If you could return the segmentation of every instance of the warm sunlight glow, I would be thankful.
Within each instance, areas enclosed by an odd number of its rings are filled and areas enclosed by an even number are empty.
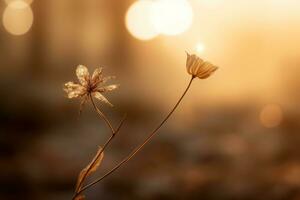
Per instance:
[[[225,2],[222,0],[198,0],[197,2],[202,5],[209,6],[209,7],[213,7],[219,5],[223,5],[221,4]]]
[[[22,1],[14,1],[16,2],[9,3],[9,4],[6,8],[3,14],[3,24],[6,30],[10,33],[14,35],[22,35],[28,32],[31,27],[33,23],[33,14],[30,6],[26,3]]]
[[[8,4],[18,1],[22,1],[28,4],[30,4],[34,1],[32,0],[5,0],[6,4]]]
[[[203,53],[205,50],[205,45],[203,43],[199,42],[199,44],[198,42],[195,48],[196,52],[199,54]]]
[[[131,5],[127,12],[125,21],[128,31],[136,38],[142,40],[148,40],[152,39],[158,35],[158,33],[151,22],[151,16],[153,5],[153,1],[144,0],[142,1],[137,1]]]
[[[277,126],[281,123],[282,119],[282,110],[280,106],[275,104],[271,104],[266,106],[262,109],[262,110],[260,114],[260,120],[263,126],[267,127],[268,128],[276,127]]]
[[[193,11],[191,6],[189,2],[185,0],[158,0],[153,3],[154,4],[153,11],[153,15],[151,18],[155,27],[159,33],[165,34],[168,35],[176,35],[184,32],[191,26],[193,17]]]

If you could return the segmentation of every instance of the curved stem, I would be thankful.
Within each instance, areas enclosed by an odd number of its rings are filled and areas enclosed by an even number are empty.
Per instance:
[[[112,125],[108,119],[102,111],[99,111],[101,110],[97,107],[91,94],[89,95],[92,103],[95,110],[98,114],[99,116],[103,118],[107,125],[110,129],[112,133],[112,135],[113,135],[115,131]]]
[[[173,113],[176,109],[186,94],[190,87],[194,78],[195,78],[193,75],[187,87],[173,108],[162,121],[149,135],[144,141],[143,143],[142,143],[135,149],[124,159],[113,168],[101,177],[97,179],[91,183],[87,185],[80,190],[79,189],[78,194],[89,188],[102,180],[111,174],[136,155],[152,138],[169,118]]]
[[[81,186],[89,173],[89,172],[93,167],[95,163],[107,147],[118,132],[123,124],[126,118],[126,115],[124,116],[122,120],[118,126],[116,130],[113,129],[109,121],[105,116],[98,108],[95,104],[92,97],[90,96],[92,103],[94,108],[100,116],[104,118],[107,123],[111,128],[112,132],[111,136],[110,136],[103,146],[103,148],[98,153],[94,159],[94,161],[89,167],[81,180],[78,185],[79,190],[81,187]],[[74,199],[78,196],[79,192],[77,191],[75,191],[75,194],[72,199]]]

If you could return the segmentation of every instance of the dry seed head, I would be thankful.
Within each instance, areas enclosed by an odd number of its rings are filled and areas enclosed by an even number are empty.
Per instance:
[[[85,66],[81,65],[79,65],[76,69],[76,74],[79,81],[79,83],[69,82],[67,82],[64,86],[64,90],[67,94],[69,99],[70,98],[74,98],[81,97],[85,100],[91,95],[98,99],[99,100],[107,104],[112,106],[112,104],[104,97],[102,93],[109,92],[117,88],[118,88],[119,85],[114,85],[116,84],[106,86],[102,86],[102,84],[111,79],[115,77],[103,77],[102,74],[102,68],[98,68],[93,72],[92,77],[90,74],[88,70]]]

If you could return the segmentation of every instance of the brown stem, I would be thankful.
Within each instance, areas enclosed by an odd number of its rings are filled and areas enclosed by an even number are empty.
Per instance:
[[[96,105],[92,96],[93,95],[89,95],[92,103],[95,110],[98,114],[98,116],[99,114],[101,118],[102,117],[107,125],[110,129],[112,134],[113,135],[115,131],[112,125],[108,119],[102,111],[100,111],[100,110]]]
[[[93,105],[98,114],[105,119],[111,128],[112,132],[111,136],[108,139],[105,143],[103,147],[95,158],[93,163],[90,165],[80,182],[78,186],[78,188],[81,188],[81,186],[89,173],[89,172],[93,167],[95,163],[107,147],[118,132],[123,124],[126,118],[126,115],[124,116],[122,120],[118,126],[116,130],[113,129],[109,121],[105,116],[98,108],[95,104],[92,97],[90,97]],[[72,199],[74,199],[78,196],[79,192],[77,191],[76,190],[75,194]]]
[[[78,194],[89,188],[102,180],[106,177],[113,173],[115,171],[137,154],[151,139],[163,125],[166,122],[176,109],[186,94],[190,87],[194,78],[195,78],[193,75],[187,87],[173,108],[162,121],[149,135],[144,141],[143,143],[142,143],[135,149],[124,159],[113,168],[101,177],[97,179],[91,183],[87,185],[80,190],[79,189]]]

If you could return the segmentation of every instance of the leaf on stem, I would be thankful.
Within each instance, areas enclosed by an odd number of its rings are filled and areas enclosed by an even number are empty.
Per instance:
[[[80,173],[77,180],[76,188],[76,192],[77,192],[81,189],[84,179],[97,170],[100,165],[102,161],[104,156],[104,152],[102,152],[102,148],[100,147],[97,153],[93,159]],[[81,196],[83,197],[77,200],[84,199],[84,196]]]
[[[86,199],[84,195],[78,195],[80,196],[76,196],[74,200],[85,200]]]

